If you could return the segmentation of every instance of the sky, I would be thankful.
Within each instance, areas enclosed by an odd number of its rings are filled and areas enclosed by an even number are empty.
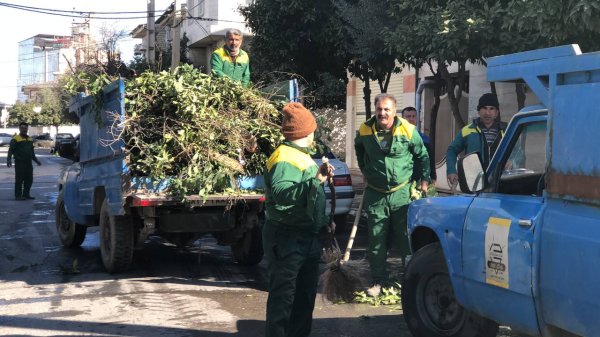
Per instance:
[[[70,35],[71,23],[76,22],[83,22],[83,19],[36,12],[29,10],[10,8],[10,5],[14,5],[65,11],[92,12],[108,12],[113,13],[122,12],[147,11],[147,0],[55,0],[51,1],[35,0],[0,0],[0,39],[1,43],[0,56],[0,102],[14,104],[17,97],[18,58],[18,43],[29,38],[39,34],[64,35]],[[94,20],[95,26],[99,27],[104,22],[110,27],[131,32],[137,25],[147,23],[145,18],[137,19],[101,20]],[[126,62],[132,58],[134,45],[142,40],[126,37],[119,47]],[[155,0],[155,11],[163,11],[170,5],[173,0]],[[128,13],[126,14],[103,14],[104,17],[144,17],[144,13]],[[79,15],[76,13],[59,12],[65,15]]]

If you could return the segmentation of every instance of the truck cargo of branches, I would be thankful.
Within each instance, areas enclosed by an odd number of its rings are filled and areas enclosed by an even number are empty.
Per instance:
[[[187,195],[182,198],[171,195],[165,190],[168,186],[168,179],[152,179],[131,171],[127,149],[124,140],[115,136],[115,125],[125,117],[125,83],[120,79],[105,87],[102,92],[102,102],[99,106],[94,96],[77,95],[72,101],[70,109],[78,115],[80,123],[79,161],[68,167],[60,178],[59,191],[56,207],[56,223],[59,236],[64,246],[77,247],[83,243],[88,226],[99,226],[99,241],[102,260],[107,272],[114,273],[125,271],[131,268],[135,248],[141,247],[150,235],[158,235],[179,246],[185,246],[208,234],[213,235],[220,245],[230,245],[236,263],[252,265],[261,261],[263,254],[259,223],[262,214],[264,197],[260,192],[252,191],[258,178],[241,177],[233,183],[242,184],[243,190],[233,186],[234,192],[205,195]]]

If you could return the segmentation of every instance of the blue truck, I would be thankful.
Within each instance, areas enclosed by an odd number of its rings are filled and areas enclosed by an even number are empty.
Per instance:
[[[56,205],[56,224],[59,238],[65,247],[78,247],[84,242],[88,226],[99,226],[99,241],[102,260],[107,271],[111,273],[126,271],[131,267],[134,249],[141,247],[150,235],[158,235],[179,246],[184,246],[207,234],[212,234],[220,245],[230,245],[235,260],[241,264],[252,265],[261,261],[263,254],[259,224],[262,213],[264,194],[252,192],[241,192],[237,194],[214,194],[204,198],[197,196],[188,196],[184,202],[173,199],[165,191],[167,181],[155,181],[146,177],[132,175],[129,169],[127,152],[123,140],[114,136],[118,129],[114,127],[125,117],[124,91],[126,87],[121,79],[103,89],[102,104],[98,105],[93,97],[80,94],[71,101],[70,110],[78,115],[80,120],[79,161],[66,168],[59,180],[59,193]],[[244,191],[254,189],[257,178],[247,178],[238,180]]]
[[[444,336],[496,336],[500,324],[510,326],[513,331],[533,336],[600,336],[600,263],[595,263],[600,256],[600,162],[597,128],[600,123],[600,52],[582,53],[576,44],[495,57],[488,60],[487,80],[497,82],[525,82],[539,100],[539,105],[524,108],[512,118],[501,144],[485,172],[476,153],[465,155],[458,163],[460,188],[464,194],[441,198],[425,198],[410,204],[408,218],[412,257],[406,268],[402,288],[403,315],[412,334],[421,337]]]

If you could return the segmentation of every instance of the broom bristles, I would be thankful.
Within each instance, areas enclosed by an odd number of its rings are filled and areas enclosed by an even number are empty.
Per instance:
[[[339,258],[329,263],[325,271],[321,276],[322,290],[324,298],[334,303],[342,301],[351,303],[354,297],[354,293],[364,287],[369,268],[366,260],[355,260],[343,261]]]

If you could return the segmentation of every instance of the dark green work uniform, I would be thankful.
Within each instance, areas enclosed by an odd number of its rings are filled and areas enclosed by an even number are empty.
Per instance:
[[[393,243],[397,243],[403,258],[410,253],[407,235],[406,219],[408,206],[410,199],[410,181],[415,163],[420,163],[418,176],[422,179],[429,179],[429,159],[427,150],[418,132],[412,124],[401,118],[395,117],[393,129],[387,132],[376,130],[377,123],[375,116],[361,125],[355,140],[355,147],[358,164],[367,182],[365,190],[363,203],[368,217],[369,237],[368,257],[373,280],[378,283],[387,280],[386,260],[389,246]]]
[[[211,64],[212,72],[215,76],[220,77],[226,76],[235,81],[241,82],[244,87],[248,87],[250,80],[250,76],[249,57],[247,53],[240,49],[237,57],[232,57],[226,49],[225,46],[214,51],[211,57]]]
[[[267,304],[266,337],[308,336],[311,330],[312,316],[317,291],[321,245],[318,239],[318,233],[327,223],[325,212],[325,192],[323,186],[316,177],[318,167],[309,154],[308,149],[299,147],[286,140],[270,157],[267,162],[267,170],[265,174],[266,196],[266,221],[263,230],[263,245],[268,264],[268,280],[269,294]]]
[[[33,180],[33,168],[32,161],[38,162],[34,152],[33,139],[28,136],[15,135],[12,139],[10,143],[7,160],[10,162],[12,157],[14,157],[15,174],[15,198],[20,199],[18,198],[30,197],[30,191]]]

